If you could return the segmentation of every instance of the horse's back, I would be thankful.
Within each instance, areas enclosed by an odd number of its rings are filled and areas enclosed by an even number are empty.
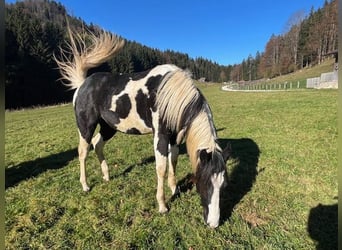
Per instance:
[[[169,72],[178,69],[175,65],[160,65],[150,70],[138,73],[128,74],[115,74],[100,72],[102,73],[95,73],[89,76],[75,94],[75,108],[76,116],[86,113],[87,116],[94,120],[102,119],[112,128],[126,133],[143,134],[152,132],[153,122],[153,112],[155,112],[155,97],[159,86],[164,76]]]
[[[130,94],[134,95],[140,88],[145,92],[144,88],[148,88],[148,91],[152,92],[156,92],[162,78],[169,72],[179,69],[177,66],[170,64],[165,64],[163,65],[159,65],[149,70],[141,72],[134,73],[120,74],[118,73],[114,74],[107,72],[100,72],[94,73],[87,77],[82,85],[75,93],[74,100],[79,99],[78,101],[91,98],[95,100],[98,99],[97,104],[102,104],[106,101],[114,96],[119,96],[124,91],[128,93],[133,92]]]

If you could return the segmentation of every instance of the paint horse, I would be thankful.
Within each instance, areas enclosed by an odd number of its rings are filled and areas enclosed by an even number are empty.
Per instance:
[[[69,87],[75,90],[73,101],[79,135],[79,144],[78,149],[80,165],[80,181],[84,191],[90,191],[86,179],[86,159],[90,144],[92,144],[100,162],[104,180],[109,181],[108,167],[103,152],[103,148],[106,142],[118,131],[129,134],[140,134],[153,133],[155,160],[157,176],[157,192],[156,196],[159,206],[159,212],[164,213],[168,211],[165,201],[163,184],[168,162],[168,183],[173,195],[176,191],[176,184],[175,171],[180,145],[185,139],[196,182],[196,188],[201,197],[201,201],[204,211],[204,220],[212,228],[219,226],[220,214],[220,193],[227,182],[226,161],[229,154],[229,150],[222,150],[217,143],[217,136],[210,107],[201,92],[197,89],[188,73],[173,65],[161,65],[144,72],[128,74],[95,73],[87,77],[87,71],[111,59],[125,45],[123,40],[107,32],[102,31],[96,35],[91,33],[88,38],[92,43],[87,47],[84,37],[68,29],[70,37],[68,49],[72,56],[69,60],[66,50],[61,49],[61,59],[55,58],[61,72],[62,77],[69,82]],[[100,127],[99,134],[92,138],[98,123]]]

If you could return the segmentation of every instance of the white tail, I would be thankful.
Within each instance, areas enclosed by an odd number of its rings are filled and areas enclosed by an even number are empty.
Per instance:
[[[112,58],[124,45],[124,40],[108,32],[102,31],[97,36],[93,33],[89,33],[89,38],[91,42],[89,46],[86,45],[85,39],[78,33],[72,32],[68,25],[68,30],[70,38],[70,42],[68,45],[68,50],[60,49],[61,51],[62,59],[60,60],[53,56],[60,70],[63,79],[67,80],[70,83],[66,83],[66,85],[73,89],[79,88],[83,83],[89,69],[96,67]],[[67,53],[71,53],[74,57],[72,59],[68,59]]]

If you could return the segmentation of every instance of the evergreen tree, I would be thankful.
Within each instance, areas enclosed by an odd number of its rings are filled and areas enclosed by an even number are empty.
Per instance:
[[[337,0],[325,1],[324,6],[316,11],[312,8],[308,16],[304,18],[296,14],[291,16],[286,33],[279,35],[272,35],[265,46],[265,51],[256,53],[254,57],[250,55],[239,64],[223,66],[202,57],[190,58],[188,54],[169,50],[163,51],[145,46],[134,41],[127,41],[120,53],[109,62],[88,73],[98,70],[106,70],[115,73],[129,73],[147,70],[157,65],[168,63],[174,64],[183,69],[187,69],[191,72],[194,79],[204,78],[208,81],[218,82],[235,81],[251,81],[262,78],[269,78],[288,73],[306,66],[321,63],[327,53],[336,50],[338,45],[337,32]],[[71,28],[86,35],[87,30],[96,33],[101,28],[93,24],[88,25],[81,19],[69,15],[63,5],[51,0],[38,1],[26,0],[10,4],[6,3],[5,22],[5,89],[6,95],[5,108],[12,108],[35,105],[40,105],[71,101],[73,92],[68,92],[58,80],[60,76],[52,56],[54,53],[58,56],[59,51],[58,46],[65,47],[69,39],[66,30],[66,15]]]

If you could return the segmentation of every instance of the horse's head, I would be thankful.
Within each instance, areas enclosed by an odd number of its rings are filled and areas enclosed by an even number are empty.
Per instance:
[[[196,185],[197,191],[201,197],[201,201],[203,208],[203,214],[205,222],[212,228],[216,228],[219,224],[220,218],[220,200],[222,192],[227,185],[228,180],[226,166],[226,162],[230,154],[230,147],[228,146],[222,153],[218,151],[208,152],[204,149],[199,151],[199,164],[196,173]]]

